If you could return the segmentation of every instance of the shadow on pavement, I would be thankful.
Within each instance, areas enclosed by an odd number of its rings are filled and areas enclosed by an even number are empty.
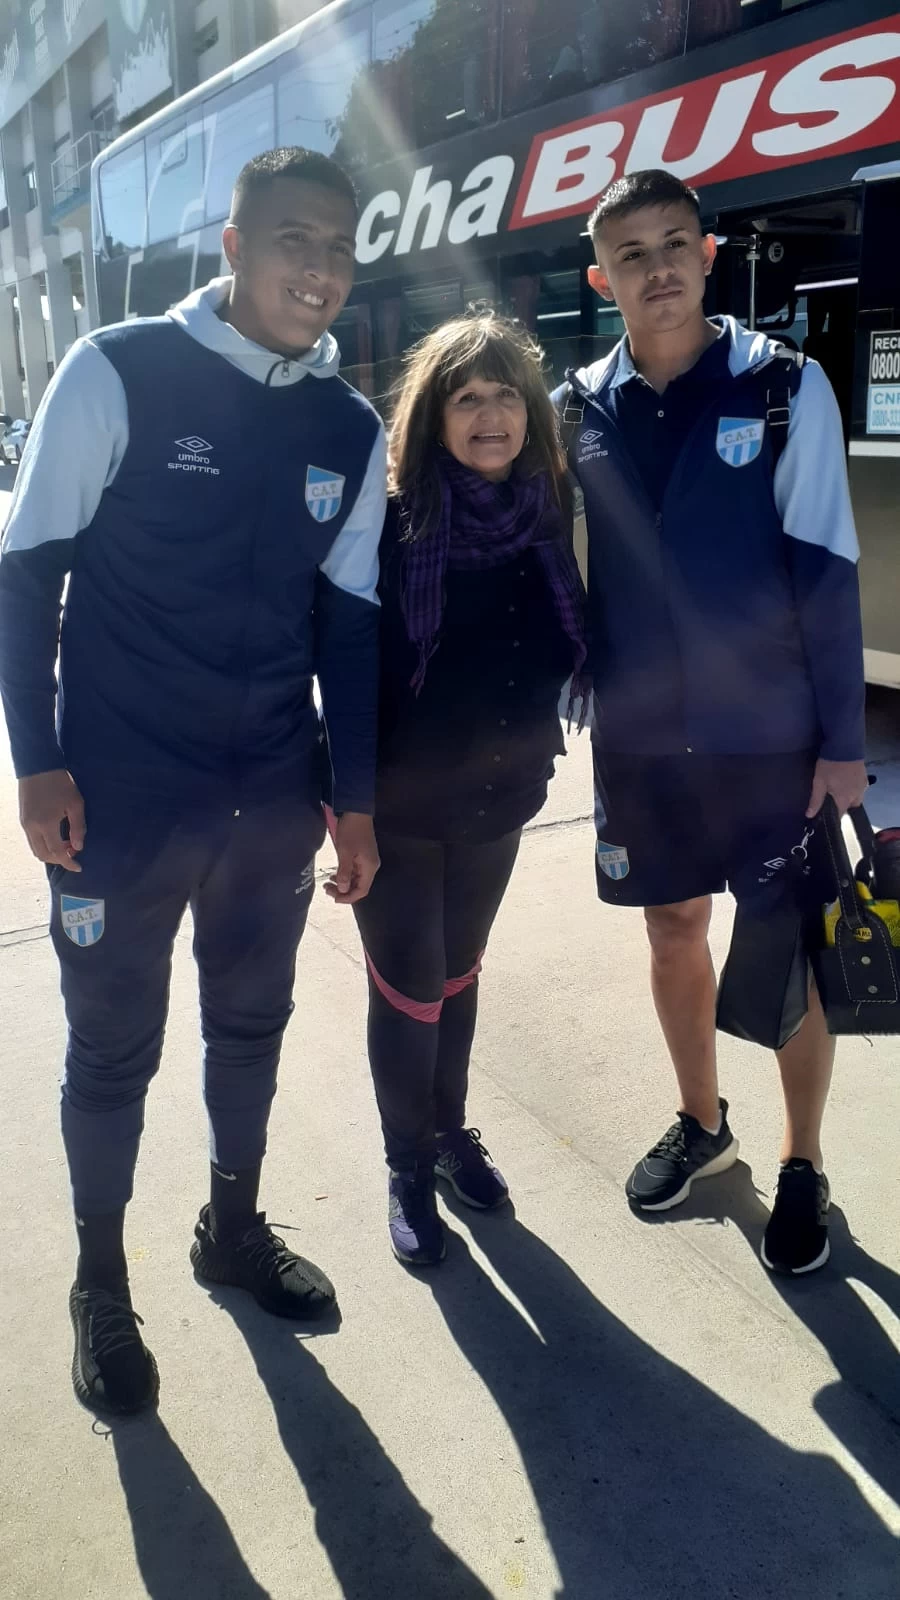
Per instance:
[[[897,1600],[899,1545],[840,1466],[826,1457],[789,1448],[638,1337],[600,1303],[560,1256],[522,1225],[509,1207],[483,1218],[470,1212],[464,1218],[496,1274],[526,1310],[539,1336],[476,1263],[462,1239],[456,1239],[444,1265],[427,1280],[452,1334],[494,1397],[518,1445],[563,1582],[558,1593],[574,1600],[631,1600],[648,1595],[678,1600],[782,1600],[786,1593],[816,1594],[818,1600]]]
[[[245,1562],[225,1517],[195,1474],[157,1414],[153,1413],[109,1425],[132,1528],[136,1558],[147,1595],[156,1600],[271,1600],[269,1592],[256,1581]]]
[[[823,1271],[798,1279],[777,1275],[771,1279],[789,1309],[811,1331],[839,1372],[839,1380],[818,1393],[814,1408],[846,1448],[892,1499],[900,1504],[900,1414],[900,1351],[854,1286],[857,1281],[879,1298],[894,1316],[900,1320],[900,1275],[865,1252],[852,1236],[844,1213],[833,1204],[829,1212],[831,1257]],[[696,1185],[677,1216],[737,1227],[757,1255],[770,1210],[760,1200],[748,1166],[740,1160],[731,1171],[708,1183]],[[872,1408],[858,1404],[860,1395],[871,1401],[885,1426],[880,1426]]]
[[[314,1511],[316,1534],[330,1561],[345,1600],[493,1600],[490,1591],[434,1531],[430,1514],[417,1500],[357,1408],[340,1393],[295,1327],[267,1316],[242,1294],[207,1288],[210,1298],[229,1313],[246,1341],[272,1405],[282,1442]],[[415,1329],[394,1329],[398,1345],[398,1381],[402,1381],[402,1349],[404,1341],[415,1336]],[[423,1429],[422,1448],[428,1448],[428,1433]],[[439,1451],[440,1438],[433,1438],[430,1446]]]

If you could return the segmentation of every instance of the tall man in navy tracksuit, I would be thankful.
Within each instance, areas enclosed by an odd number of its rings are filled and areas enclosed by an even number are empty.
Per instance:
[[[829,383],[817,363],[793,364],[764,336],[703,313],[704,284],[715,257],[715,240],[701,233],[698,196],[668,172],[634,173],[611,185],[590,220],[597,264],[588,270],[591,286],[621,311],[627,335],[607,358],[576,374],[559,393],[572,468],[583,488],[589,540],[589,611],[596,692],[594,738],[598,887],[604,902],[644,907],[650,945],[652,993],[679,1084],[678,1119],[631,1173],[626,1194],[634,1207],[657,1212],[680,1204],[695,1181],[731,1166],[738,1151],[716,1083],[715,979],[707,941],[712,895],[730,885],[740,897],[779,869],[828,793],[843,812],[865,794],[863,673],[856,540],[847,488],[841,420]],[[828,1259],[827,1188],[819,1136],[834,1057],[816,992],[802,1029],[778,1055],[786,1114],[777,1197],[761,1253],[766,1266],[795,1273],[812,1271]]]
[[[61,1116],[80,1242],[70,1306],[75,1332],[74,1385],[80,1399],[103,1410],[128,1412],[155,1401],[159,1378],[131,1307],[123,1239],[148,1087],[162,1050],[173,940],[189,904],[200,980],[205,1094],[211,1133],[211,1196],[201,1212],[190,1257],[200,1278],[243,1287],[275,1315],[314,1316],[334,1305],[334,1290],[324,1273],[286,1248],[257,1209],[257,1193],[283,1032],[291,1013],[296,950],[306,921],[323,827],[320,800],[324,748],[312,692],[313,673],[321,686],[337,823],[334,899],[349,902],[365,895],[378,865],[373,830],[377,623],[377,550],[386,499],[383,426],[369,404],[338,376],[339,352],[328,330],[352,287],[356,204],[351,182],[334,162],[303,150],[279,150],[254,159],[239,176],[223,244],[232,271],[159,318],[127,322],[79,341],[61,365],[39,409],[17,487],[0,559],[0,677],[28,842],[49,870],[52,927],[69,1027]],[[60,601],[66,574],[70,583],[60,630]]]

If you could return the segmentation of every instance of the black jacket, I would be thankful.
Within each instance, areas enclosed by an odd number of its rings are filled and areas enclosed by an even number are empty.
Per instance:
[[[572,647],[558,621],[539,559],[532,551],[498,567],[476,572],[448,571],[440,644],[430,660],[419,697],[409,686],[419,658],[409,640],[401,606],[404,553],[396,501],[390,504],[381,549],[381,665],[378,770],[376,788],[376,829],[444,841],[487,842],[519,828],[543,807],[556,756],[565,753],[558,708],[561,692],[572,670]]]

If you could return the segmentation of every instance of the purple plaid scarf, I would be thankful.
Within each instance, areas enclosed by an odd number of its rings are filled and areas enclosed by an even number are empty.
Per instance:
[[[584,623],[585,594],[577,563],[567,541],[562,513],[553,495],[547,472],[529,477],[514,476],[498,485],[462,465],[445,449],[437,456],[441,487],[441,516],[432,534],[416,538],[416,508],[414,500],[406,518],[411,536],[404,547],[405,557],[402,603],[409,639],[418,649],[418,664],[410,684],[418,695],[424,682],[428,662],[438,647],[445,597],[446,569],[481,570],[499,566],[532,547],[538,556],[559,623],[572,644],[574,699],[581,695],[585,708],[590,687],[580,674],[586,658]]]

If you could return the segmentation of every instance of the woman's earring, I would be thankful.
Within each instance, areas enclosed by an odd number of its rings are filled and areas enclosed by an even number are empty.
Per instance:
[[[530,445],[531,440],[530,437],[530,431],[526,431],[524,442],[525,447],[526,446]]]

